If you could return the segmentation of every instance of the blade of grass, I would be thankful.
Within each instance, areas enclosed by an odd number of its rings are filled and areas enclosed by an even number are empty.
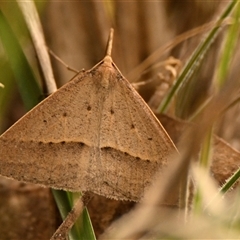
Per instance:
[[[81,216],[82,218],[82,223],[79,229],[79,230],[82,234],[81,235],[81,239],[78,240],[85,240],[87,239],[92,240],[96,239],[93,229],[92,223],[91,223],[89,214],[87,208],[85,207]]]
[[[75,223],[69,233],[69,236],[70,240],[86,240],[84,239],[94,240],[96,239],[93,228],[88,211],[86,207],[85,206],[81,215]],[[78,193],[73,193],[60,190],[53,190],[52,188],[52,192],[56,201],[59,210],[63,220],[64,219],[65,219],[68,214],[71,210],[73,205],[74,205],[74,199],[80,198],[82,194]]]
[[[11,69],[7,60],[7,59],[2,56],[1,58],[0,56],[0,68],[1,76],[0,85],[3,85],[4,87],[5,88],[0,87],[0,133],[2,133],[6,128],[7,127],[5,123],[6,115],[11,104],[12,97],[13,97],[12,93],[14,92],[16,88],[15,89],[14,77]]]
[[[38,14],[34,4],[32,1],[28,1],[28,2],[17,0],[19,6],[24,16],[26,22],[33,41],[34,45],[39,61],[48,91],[49,94],[57,90],[56,82],[55,82],[51,65],[50,60],[46,46],[42,28]]]
[[[203,61],[204,56],[215,38],[219,32],[221,24],[231,12],[234,7],[237,3],[238,1],[236,0],[232,0],[228,5],[223,13],[220,17],[216,24],[216,25],[210,32],[205,39],[201,42],[192,55],[182,71],[182,72],[176,82],[171,89],[169,93],[163,100],[159,106],[157,110],[157,112],[162,113],[166,111],[171,101],[176,93],[184,82],[187,82],[190,78],[199,65],[200,62]]]
[[[236,48],[239,32],[239,27],[240,9],[240,5],[238,1],[234,14],[234,21],[233,23],[230,27],[228,33],[226,37],[222,54],[222,56],[220,59],[219,65],[215,80],[215,83],[218,89],[221,89],[222,85],[225,83],[230,66],[232,58],[233,58],[234,51]]]
[[[213,204],[214,204],[216,199],[220,197],[219,196],[226,194],[229,190],[231,190],[234,185],[235,184],[236,184],[240,177],[240,168],[225,182],[225,183],[219,190],[211,199],[203,209],[200,210],[204,211],[206,210]],[[198,209],[196,208],[200,205],[196,205],[195,208]]]
[[[209,171],[212,149],[212,135],[213,137],[212,129],[210,129],[206,134],[205,138],[203,141],[203,143],[200,151],[199,164],[199,168],[203,169],[208,172]],[[196,192],[194,196],[193,203],[193,212],[196,213],[201,213],[203,206],[201,192],[197,186]]]
[[[210,161],[212,154],[212,136],[213,136],[212,129],[210,129],[207,133],[203,142],[200,154],[200,166],[204,167],[205,169],[209,169],[210,165]]]
[[[82,213],[74,224],[69,233],[69,239],[72,240],[83,240],[85,239],[94,240],[96,239],[92,224],[86,207],[85,207]],[[64,220],[72,209],[74,205],[74,199],[78,198],[82,195],[79,193],[75,193],[59,190],[52,189],[52,191],[54,198],[56,202],[62,218]]]
[[[235,183],[239,180],[240,176],[240,167],[226,182],[221,188],[220,191],[223,193],[225,193],[231,189]]]
[[[0,37],[12,69],[14,75],[17,81],[16,82],[17,84],[26,109],[29,110],[37,104],[41,98],[42,94],[39,86],[31,68],[23,52],[21,47],[12,30],[3,14],[0,9]]]
[[[135,82],[144,71],[146,73],[153,63],[159,60],[162,55],[171,49],[172,49],[187,39],[191,38],[199,34],[206,32],[210,29],[215,25],[215,22],[210,22],[200,26],[183,33],[177,36],[171,41],[164,45],[160,47],[150,55],[136,67],[129,72],[126,77],[131,82]]]

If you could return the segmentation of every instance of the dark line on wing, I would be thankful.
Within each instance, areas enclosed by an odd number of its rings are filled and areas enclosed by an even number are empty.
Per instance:
[[[95,146],[90,146],[83,142],[69,141],[57,141],[59,142],[50,141],[46,142],[42,141],[37,141],[31,140],[27,141],[21,140],[16,140],[16,142],[21,143],[23,143],[36,144],[40,146],[49,145],[50,147],[54,145],[56,146],[57,145],[65,146],[73,144],[77,144],[82,147],[84,147],[85,146],[90,148]],[[144,159],[138,156],[135,156],[127,152],[119,150],[109,146],[105,146],[98,149],[101,151],[107,151],[105,152],[112,151],[119,152],[127,157],[131,157],[136,159],[137,161],[141,161],[141,160],[151,163],[149,162],[153,162],[152,160],[148,159]],[[13,141],[12,139],[11,141]]]

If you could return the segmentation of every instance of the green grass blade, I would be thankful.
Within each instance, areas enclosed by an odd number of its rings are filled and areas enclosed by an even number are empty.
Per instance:
[[[212,29],[205,39],[199,45],[194,52],[185,66],[182,72],[174,85],[167,96],[164,98],[157,110],[158,112],[162,113],[166,111],[173,97],[179,89],[181,85],[185,82],[187,82],[196,70],[210,46],[213,42],[219,32],[220,28],[221,25],[224,20],[231,12],[234,7],[237,4],[238,0],[234,0],[229,3],[229,4],[217,22],[216,26]]]
[[[209,170],[211,162],[212,144],[212,129],[208,131],[208,132],[206,135],[201,148],[199,160],[199,167],[203,168],[204,169],[208,172],[209,172]],[[197,186],[196,192],[194,196],[193,203],[193,209],[194,213],[201,213],[203,205],[201,193],[200,189]]]
[[[6,129],[5,118],[11,103],[12,97],[12,92],[15,91],[15,84],[14,79],[9,63],[4,57],[0,57],[0,69],[1,75],[0,84],[4,84],[4,88],[0,87],[0,134]]]
[[[212,151],[212,129],[210,129],[207,133],[203,142],[200,154],[200,166],[205,167],[203,168],[209,169],[211,163],[210,161],[212,154],[211,155]]]
[[[86,207],[85,207],[81,215],[75,223],[71,230],[70,231],[69,236],[71,240],[83,240],[87,239],[92,240],[96,240],[96,239],[92,224]],[[80,193],[76,193],[68,192],[60,190],[56,190],[52,189],[52,192],[54,196],[56,202],[61,215],[62,219],[65,219],[68,214],[71,210],[73,206],[73,203],[74,199],[81,197]]]
[[[13,73],[17,81],[17,85],[25,106],[28,111],[37,104],[41,98],[42,94],[32,70],[25,56],[19,43],[7,21],[0,9],[0,38],[7,56],[9,60]]]
[[[92,240],[96,240],[96,239],[90,218],[87,208],[85,207],[81,216],[82,218],[81,225],[79,229],[79,232],[81,232],[81,239],[78,238],[80,240],[87,240],[85,239]],[[76,238],[73,240],[77,240],[77,238]],[[78,222],[77,223],[78,225]]]
[[[229,71],[230,65],[232,61],[234,52],[235,51],[238,38],[239,34],[239,28],[240,8],[240,4],[238,3],[236,7],[236,9],[234,13],[234,21],[232,25],[230,26],[224,45],[223,44],[224,47],[222,55],[220,59],[218,70],[216,75],[215,82],[217,89],[221,89],[221,88],[225,82],[227,75]]]
[[[220,191],[223,193],[225,193],[232,188],[235,183],[239,180],[240,176],[240,167],[226,182],[221,188]]]
[[[52,189],[52,191],[53,195],[58,207],[60,214],[63,219],[67,216],[68,212],[71,211],[72,207],[72,204],[70,200],[67,192],[62,190],[56,190]]]

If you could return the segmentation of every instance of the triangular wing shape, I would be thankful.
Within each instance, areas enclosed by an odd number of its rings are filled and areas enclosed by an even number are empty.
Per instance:
[[[172,142],[163,128],[146,104],[125,78],[121,74],[108,55],[97,65],[89,71],[79,73],[75,78],[39,104],[15,124],[0,137],[0,174],[9,177],[22,181],[40,184],[54,188],[75,191],[91,191],[107,197],[125,200],[139,200],[143,193],[144,189],[152,180],[155,173],[167,163],[167,158],[171,152],[176,150]]]

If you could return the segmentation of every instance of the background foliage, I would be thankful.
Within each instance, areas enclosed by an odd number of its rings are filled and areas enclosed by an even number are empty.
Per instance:
[[[35,2],[43,25],[47,45],[69,65],[77,69],[89,69],[104,57],[107,38],[110,26],[115,28],[113,59],[125,77],[135,85],[144,99],[155,112],[182,154],[176,167],[170,166],[159,191],[158,203],[162,203],[159,199],[169,197],[169,193],[179,194],[177,182],[183,182],[177,201],[167,203],[171,206],[183,211],[166,210],[158,207],[150,191],[148,204],[152,203],[155,213],[140,212],[144,209],[140,203],[134,210],[132,216],[128,215],[117,223],[116,232],[107,231],[106,235],[119,239],[123,237],[150,238],[183,238],[210,237],[214,238],[239,237],[239,192],[236,182],[238,178],[238,168],[240,159],[239,130],[238,84],[239,68],[239,7],[236,1],[192,1],[110,1],[57,1]],[[27,27],[17,3],[5,1],[0,3],[0,81],[4,86],[0,91],[0,132],[4,131],[45,96],[46,90],[43,78]],[[49,239],[61,221],[50,191],[34,185],[23,184],[0,178],[0,225],[0,239],[40,239]],[[97,237],[104,232],[111,223],[133,207],[134,203],[114,201],[95,195],[88,205],[90,216]],[[54,59],[51,60],[58,87],[62,85],[74,75]],[[71,239],[84,238],[88,233],[94,239],[90,226],[85,232],[81,231],[81,223],[91,225],[86,211]],[[234,190],[226,195],[225,200],[221,200],[218,189],[235,173],[229,184],[223,186],[222,191],[227,192],[235,184]],[[177,221],[176,216],[184,218],[184,212],[191,209],[188,224],[182,225],[182,221]],[[199,159],[199,167],[189,168],[191,159]],[[197,124],[198,128],[192,129],[190,122]],[[189,184],[188,169],[193,183]],[[228,144],[214,136],[221,136]],[[163,110],[168,116],[159,115]],[[185,196],[189,199],[190,205],[185,200]],[[200,158],[198,155],[201,143]],[[142,228],[138,229],[138,221]],[[68,199],[69,195],[62,197]],[[180,137],[185,135],[185,140]]]

